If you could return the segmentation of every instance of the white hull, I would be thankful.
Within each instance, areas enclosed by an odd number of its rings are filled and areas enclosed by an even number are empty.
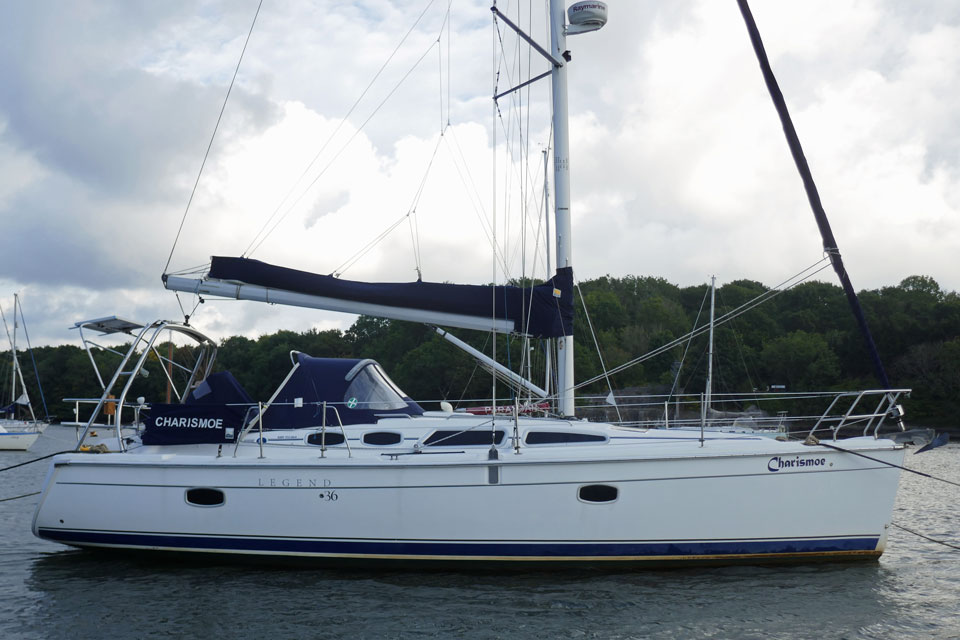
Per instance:
[[[4,420],[0,422],[0,450],[26,451],[35,443],[46,426],[46,424],[38,424],[31,422],[8,420]]]
[[[32,433],[0,433],[0,450],[26,451],[34,444],[39,437],[40,433],[34,432]]]
[[[464,447],[455,452],[389,455],[384,447],[328,451],[322,459],[316,446],[268,445],[261,460],[257,444],[243,444],[236,458],[209,445],[191,447],[182,453],[150,453],[147,447],[121,454],[70,454],[56,457],[34,520],[35,535],[75,546],[298,557],[327,561],[429,561],[480,564],[494,562],[667,564],[801,561],[879,557],[883,550],[899,476],[899,469],[847,453],[764,438],[713,437],[701,448],[697,438],[670,431],[635,432],[637,443],[539,447],[500,447],[497,460],[489,460],[489,447]],[[859,438],[841,442],[880,460],[900,465],[904,450],[887,441]],[[616,498],[608,502],[584,502],[578,493],[585,484],[617,488]],[[196,488],[216,489],[224,498],[218,507],[189,504],[187,491]],[[809,460],[809,467],[779,468],[780,460]]]

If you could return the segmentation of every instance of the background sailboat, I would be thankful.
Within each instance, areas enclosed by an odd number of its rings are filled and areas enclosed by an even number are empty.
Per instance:
[[[20,308],[19,298],[15,293],[12,319],[14,327],[12,334],[1,307],[0,312],[10,348],[11,362],[10,403],[0,409],[0,450],[16,450],[25,451],[29,449],[49,424],[38,419],[34,411],[24,379],[16,348],[17,329],[22,316]]]

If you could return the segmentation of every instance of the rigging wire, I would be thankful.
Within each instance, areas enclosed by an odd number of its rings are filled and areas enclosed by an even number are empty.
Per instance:
[[[18,307],[29,354],[33,365],[35,377],[37,383],[45,418],[48,422],[50,418],[42,386],[40,382],[39,373],[35,356],[31,345],[27,328],[27,324],[22,310],[22,306],[18,303],[14,309],[14,321],[16,324],[16,315]]]
[[[829,257],[824,258],[772,288],[715,320],[714,326],[721,325],[771,299],[778,296],[803,281],[810,278],[830,266]],[[617,373],[665,352],[693,337],[701,335],[709,330],[709,325],[705,325],[697,329],[653,350],[646,354],[622,364],[607,372],[608,376]],[[599,375],[575,385],[573,389],[578,389],[603,379],[604,375]]]
[[[690,337],[687,341],[678,366],[676,375],[674,376],[674,380],[667,398],[667,402],[669,402],[677,388],[680,377],[680,373],[682,369],[692,343],[693,335],[691,332]],[[695,329],[698,325],[704,309],[709,291],[708,288],[701,302],[701,304],[694,322]]]
[[[454,142],[456,155],[453,155],[455,168],[461,181],[468,190],[472,188],[471,196],[477,200],[471,199],[471,204],[480,224],[481,229],[488,241],[494,248],[502,270],[506,273],[508,272],[506,257],[494,241],[494,233],[491,226],[490,220],[469,167],[456,134],[456,128],[450,128],[449,132]],[[464,171],[469,179],[469,186],[464,177]],[[449,146],[446,135],[445,143]],[[455,149],[450,148],[452,155]]]
[[[425,172],[414,195],[413,201],[405,214],[404,214],[353,255],[335,269],[332,274],[337,278],[364,256],[406,220],[410,220],[415,213],[441,143],[443,139],[443,132],[441,132],[427,165]],[[421,273],[420,247],[416,232],[411,225],[411,232],[414,236],[413,241],[417,275]]]
[[[745,374],[748,382],[749,388],[753,389],[757,388],[753,381],[753,377],[750,372],[750,369],[746,360],[744,346],[737,331],[731,327],[731,331],[736,344],[741,363],[743,364]],[[717,290],[717,297],[721,299],[720,302],[723,305],[722,297],[719,290]]]
[[[330,168],[366,126],[427,56],[436,44],[433,40],[430,45],[398,82],[341,147],[317,175],[304,189],[301,193],[286,210],[262,236],[259,240],[255,240],[243,254],[247,257],[252,255],[286,218],[306,195],[310,190]]]
[[[612,403],[616,411],[619,423],[623,421],[619,406],[616,402],[613,387],[606,369],[601,349],[589,315],[581,287],[579,285],[576,287],[579,294],[591,336],[593,340],[600,362],[601,369],[609,390],[610,396],[613,400]]]
[[[386,68],[420,22],[435,0],[430,0],[421,12],[416,20],[381,66],[333,131],[323,144],[320,149],[291,187],[243,252],[243,256],[251,255],[274,230],[276,225],[265,231],[272,221],[277,215],[300,183],[313,167],[323,153]],[[304,191],[283,215],[280,219],[281,222],[290,211],[316,182],[343,151],[345,146],[334,157],[315,179],[306,187]],[[383,104],[382,102],[364,123],[364,126]],[[357,130],[345,144],[350,144],[360,130]],[[397,87],[386,97],[389,98]]]
[[[189,198],[166,263],[163,270],[163,274],[167,272],[193,200],[195,195],[206,163],[210,154],[211,149],[231,93],[245,52],[249,43],[263,0],[260,0],[239,58],[219,114],[196,179]]]
[[[499,109],[496,101],[493,101],[491,131],[492,139],[491,152],[491,187],[492,191],[491,208],[492,250],[492,284],[495,285],[497,281],[497,252],[498,248],[496,234],[497,198],[497,116]],[[497,399],[497,375],[492,375],[491,380],[491,410],[492,422],[495,422]],[[496,55],[495,53],[492,68],[494,72],[493,77],[492,95],[496,95],[500,72],[497,66]],[[491,286],[491,312],[494,322],[496,319],[496,286]],[[497,333],[492,329],[491,334],[491,350],[492,360],[496,362]],[[495,44],[498,35],[497,14],[493,12],[492,30]],[[491,50],[496,52],[496,47],[492,45]]]

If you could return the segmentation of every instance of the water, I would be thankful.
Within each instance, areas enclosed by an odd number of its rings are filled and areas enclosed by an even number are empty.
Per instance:
[[[893,528],[887,551],[878,563],[787,567],[739,567],[656,572],[477,575],[455,573],[361,572],[200,565],[77,551],[32,537],[30,523],[37,496],[0,503],[0,639],[204,638],[612,638],[960,638],[960,552]],[[911,474],[903,474],[893,521],[930,536],[960,544],[960,488]],[[908,467],[960,482],[960,445],[952,445],[917,456],[907,454]],[[49,462],[43,461],[0,474],[0,499],[39,490]],[[0,452],[0,468],[72,446],[73,429],[53,426],[28,453]]]

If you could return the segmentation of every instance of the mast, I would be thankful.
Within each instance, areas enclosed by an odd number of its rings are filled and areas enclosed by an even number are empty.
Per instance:
[[[17,397],[16,391],[17,389],[17,383],[18,363],[16,353],[17,314],[18,295],[14,293],[13,320],[14,327],[12,337],[10,341],[11,347],[11,365],[12,369],[11,382],[11,403],[16,403]]]
[[[551,73],[553,112],[554,152],[554,201],[556,224],[556,268],[572,267],[572,249],[570,205],[569,141],[567,72],[565,63],[553,65]],[[566,335],[557,339],[558,363],[558,409],[562,416],[573,417],[575,412],[574,383],[574,341],[571,328],[571,335]],[[569,55],[566,46],[564,6],[562,0],[550,0],[551,33],[551,53],[555,59],[568,61]]]
[[[708,352],[708,368],[706,380],[704,401],[705,405],[705,412],[709,411],[711,403],[712,389],[712,380],[714,340],[715,306],[715,276],[711,276],[710,293],[711,291],[710,304],[709,341]]]
[[[548,167],[548,149],[544,148],[543,153],[544,183],[543,187],[544,191],[544,217],[546,228],[546,235],[547,241],[545,242],[546,264],[546,273],[549,274],[553,272],[549,239],[550,233],[549,196]],[[548,337],[545,341],[545,359],[544,388],[548,395],[551,391],[552,363],[552,342]]]

